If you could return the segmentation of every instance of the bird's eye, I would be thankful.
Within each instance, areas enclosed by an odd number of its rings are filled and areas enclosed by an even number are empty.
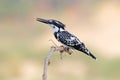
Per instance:
[[[52,22],[54,20],[49,20],[49,22]]]
[[[55,26],[52,27],[55,28]]]

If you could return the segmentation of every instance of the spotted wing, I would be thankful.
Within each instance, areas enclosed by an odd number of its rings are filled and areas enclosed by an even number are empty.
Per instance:
[[[66,31],[61,31],[63,32],[59,32],[57,35],[57,37],[58,41],[59,41],[64,44],[68,46],[72,47],[82,44],[82,43],[78,38]]]
[[[56,39],[65,45],[70,46],[68,47],[73,47],[75,49],[79,51],[81,51],[86,54],[90,56],[95,59],[97,58],[85,47],[85,46],[83,42],[78,39],[78,38],[66,31],[61,31],[63,32],[56,33],[56,36],[55,34]]]

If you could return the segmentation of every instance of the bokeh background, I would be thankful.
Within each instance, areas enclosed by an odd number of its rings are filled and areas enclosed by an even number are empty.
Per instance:
[[[96,61],[87,56],[82,53],[76,51],[70,56],[67,54],[63,54],[63,60],[60,59],[59,53],[56,52],[51,59],[51,64],[48,71],[48,80],[120,80],[120,0],[0,0],[0,80],[42,80],[43,66],[44,59],[53,43],[48,40],[52,39],[57,45],[61,45],[55,39],[50,28],[46,25],[36,21],[37,17],[48,19],[55,19],[60,21],[66,24],[66,29],[80,38],[97,58]]]

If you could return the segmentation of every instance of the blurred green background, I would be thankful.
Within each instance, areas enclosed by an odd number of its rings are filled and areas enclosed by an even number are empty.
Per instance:
[[[64,54],[63,56],[63,60],[60,60],[60,57],[58,53],[54,54],[51,59],[51,64],[48,71],[48,80],[120,80],[120,0],[0,0],[0,80],[42,80],[43,65],[44,59],[53,43],[48,40],[52,39],[56,44],[61,45],[55,39],[50,28],[46,25],[36,21],[37,17],[48,19],[54,19],[59,20],[65,24],[67,30],[74,34],[83,41],[92,53],[98,58],[96,61],[87,56],[80,52],[75,51],[71,56]]]

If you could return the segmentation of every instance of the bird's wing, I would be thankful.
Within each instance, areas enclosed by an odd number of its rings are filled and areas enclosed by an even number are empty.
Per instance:
[[[66,31],[61,31],[63,32],[59,32],[56,36],[56,37],[58,40],[59,41],[65,45],[70,46],[68,47],[73,47],[75,49],[79,51],[81,51],[86,54],[90,56],[95,59],[97,58],[86,48],[84,43],[78,39],[78,38]]]
[[[58,34],[57,35],[59,41],[64,44],[68,46],[73,47],[78,45],[83,44],[82,41],[81,41],[76,37],[72,34],[70,34],[70,33],[66,31],[63,31]]]

